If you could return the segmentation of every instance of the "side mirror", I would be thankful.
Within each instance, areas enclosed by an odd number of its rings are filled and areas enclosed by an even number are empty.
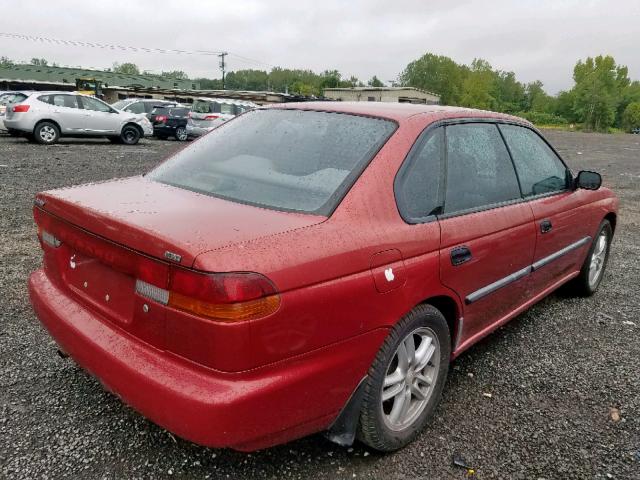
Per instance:
[[[600,174],[595,172],[589,171],[580,171],[576,179],[575,184],[576,188],[580,188],[590,190],[595,190],[599,189],[602,183],[602,178]]]

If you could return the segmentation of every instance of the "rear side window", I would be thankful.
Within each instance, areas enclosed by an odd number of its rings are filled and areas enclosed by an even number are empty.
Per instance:
[[[567,186],[567,168],[549,146],[533,131],[523,127],[512,125],[499,125],[512,155],[524,196],[530,196],[564,190]]]
[[[45,103],[60,107],[73,108],[80,108],[77,101],[77,96],[73,95],[65,94],[51,94],[38,97],[39,100]]]
[[[127,112],[131,113],[140,114],[145,113],[145,106],[143,102],[135,102],[123,109]],[[84,98],[83,101],[84,103]]]
[[[447,154],[447,183],[444,212],[451,213],[482,207],[519,198],[521,195],[515,171],[507,150],[496,125],[479,123],[446,126]]]
[[[440,213],[440,208],[442,204],[442,179],[444,144],[444,128],[440,127],[429,132],[416,143],[408,157],[406,165],[400,171],[395,187],[396,197],[399,209],[404,219],[412,223],[423,221],[428,217]]]
[[[178,187],[239,202],[287,211],[298,211],[323,215],[330,214],[352,184],[396,128],[396,124],[388,120],[338,113],[277,109],[252,111],[222,125],[181,151],[149,174],[150,179]]]

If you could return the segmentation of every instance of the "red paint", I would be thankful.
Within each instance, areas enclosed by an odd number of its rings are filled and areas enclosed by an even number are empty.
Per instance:
[[[392,104],[334,103],[274,107],[339,111],[382,116],[398,121],[399,127],[361,175],[331,217],[279,212],[231,202],[168,186],[138,177],[47,192],[37,195],[45,206],[33,208],[37,225],[63,242],[57,249],[43,242],[44,267],[30,276],[29,291],[37,315],[63,349],[125,401],[157,423],[183,437],[205,445],[252,451],[328,428],[365,374],[391,326],[418,304],[434,297],[447,297],[457,308],[451,321],[454,356],[577,274],[588,247],[579,248],[549,268],[545,267],[472,304],[465,306],[465,296],[594,232],[605,215],[617,212],[617,199],[605,187],[595,192],[579,190],[472,214],[415,225],[404,223],[397,210],[393,188],[394,177],[417,136],[433,121],[462,117],[513,118],[498,114],[443,107]],[[178,266],[164,257],[167,250],[181,257],[180,267],[209,273],[256,272],[270,281],[280,298],[278,310],[268,316],[245,321],[226,322],[202,318],[142,297],[134,291],[136,278],[168,291]],[[450,249],[463,245],[473,249],[473,260],[457,267],[450,265]],[[552,219],[554,235],[540,235],[538,224],[541,219]],[[263,294],[247,285],[247,298]],[[459,317],[465,318],[461,335]]]

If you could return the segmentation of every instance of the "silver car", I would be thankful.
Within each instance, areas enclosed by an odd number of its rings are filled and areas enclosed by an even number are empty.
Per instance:
[[[0,92],[0,130],[5,131],[7,130],[4,124],[4,119],[6,112],[7,107],[12,103],[17,103],[26,99],[31,92],[27,91],[7,91],[3,92]]]
[[[251,102],[230,99],[214,98],[196,98],[193,103],[189,118],[187,125],[187,135],[190,137],[195,137],[203,135],[224,122],[248,110],[258,107],[258,105]]]
[[[153,135],[153,128],[146,116],[117,110],[97,98],[72,92],[34,92],[21,102],[11,104],[7,110],[4,123],[9,132],[19,132],[41,144],[54,144],[62,137],[106,137],[113,142],[134,145],[144,136]]]

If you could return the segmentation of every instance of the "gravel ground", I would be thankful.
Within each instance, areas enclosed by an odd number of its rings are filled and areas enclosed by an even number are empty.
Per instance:
[[[379,455],[358,444],[351,449],[339,448],[317,435],[254,454],[202,448],[172,436],[131,410],[75,365],[55,355],[55,345],[33,315],[26,291],[26,277],[41,264],[31,213],[32,196],[40,190],[141,173],[181,146],[176,142],[145,141],[137,147],[116,146],[104,141],[68,141],[58,146],[45,147],[0,135],[0,319],[0,478],[250,478],[454,478],[466,478],[466,470],[452,466],[452,455],[459,454],[476,470],[475,478],[535,479],[578,478],[640,479],[640,308],[637,293],[640,282],[640,136],[546,132],[574,169],[587,168],[600,171],[622,199],[622,209],[607,273],[597,296],[578,300],[555,294],[466,352],[454,365],[436,419],[411,446],[393,454]]]

